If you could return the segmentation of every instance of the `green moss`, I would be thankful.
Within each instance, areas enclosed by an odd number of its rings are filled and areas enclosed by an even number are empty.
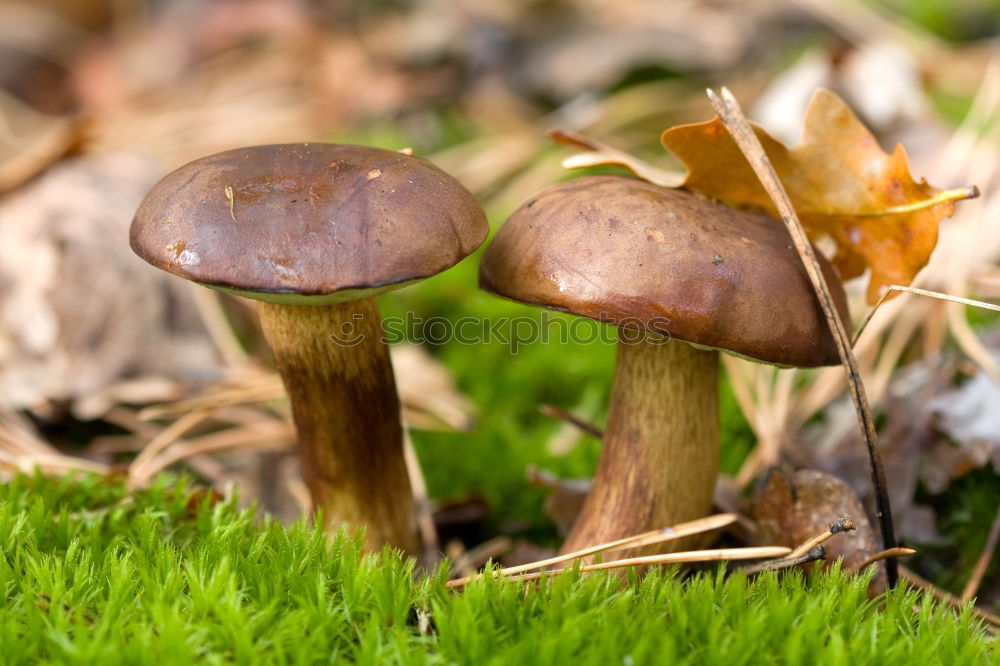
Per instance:
[[[357,541],[341,536],[332,541],[302,523],[288,530],[225,503],[192,502],[183,480],[177,487],[157,486],[122,503],[124,487],[91,479],[54,481],[22,477],[0,487],[0,661],[7,663],[416,663],[525,664],[590,663],[789,663],[990,664],[990,645],[969,613],[957,615],[914,593],[896,592],[876,602],[866,599],[865,581],[832,573],[809,578],[764,576],[756,580],[705,572],[682,582],[667,571],[620,584],[614,576],[569,574],[529,587],[483,579],[458,594],[445,588],[443,572],[415,576],[412,565],[387,552],[378,557],[361,557]]]

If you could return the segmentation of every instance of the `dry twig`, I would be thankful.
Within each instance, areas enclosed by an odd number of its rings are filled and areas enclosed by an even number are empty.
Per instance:
[[[848,518],[842,518],[833,523],[828,529],[808,539],[797,547],[790,553],[789,557],[792,558],[801,556],[807,553],[813,548],[823,543],[836,534],[857,529],[854,522]]]
[[[580,418],[568,411],[553,405],[548,404],[544,404],[539,407],[539,411],[543,414],[551,418],[565,422],[573,426],[583,433],[587,434],[599,439],[603,439],[603,431],[596,426]]]
[[[771,560],[739,569],[748,575],[753,575],[761,573],[765,571],[777,571],[786,569],[816,561],[825,560],[827,556],[825,548],[821,545],[815,545],[806,552],[798,556],[789,555],[779,559]]]

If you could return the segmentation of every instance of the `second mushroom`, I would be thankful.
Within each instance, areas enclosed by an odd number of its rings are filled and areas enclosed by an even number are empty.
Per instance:
[[[509,299],[587,317],[620,327],[616,368],[603,445],[593,485],[563,548],[567,552],[700,517],[710,512],[718,467],[718,350],[783,367],[838,364],[838,355],[804,268],[781,222],[763,215],[734,210],[687,193],[623,177],[599,176],[576,179],[548,188],[524,203],[502,226],[483,255],[479,282],[484,289]],[[820,260],[842,316],[846,319],[846,297],[832,266]],[[617,558],[650,552],[618,551]],[[682,542],[671,542],[666,548],[684,547]]]

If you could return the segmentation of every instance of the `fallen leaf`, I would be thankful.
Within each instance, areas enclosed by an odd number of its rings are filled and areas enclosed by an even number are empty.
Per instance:
[[[878,541],[860,500],[850,486],[835,476],[814,470],[800,470],[792,473],[776,467],[767,476],[752,498],[750,505],[751,516],[757,523],[759,544],[784,545],[793,548],[827,528],[839,519],[851,518],[857,530],[832,538],[824,544],[828,554],[826,565],[842,557],[845,568],[854,569],[879,550]],[[880,570],[873,581],[873,589],[880,589],[885,584],[884,571]]]
[[[838,96],[823,88],[815,93],[805,115],[803,138],[797,147],[789,149],[758,126],[753,127],[782,181],[804,226],[813,237],[829,236],[838,243],[834,261],[844,280],[858,276],[870,267],[871,277],[867,292],[868,302],[875,302],[890,284],[908,285],[930,257],[937,241],[938,223],[953,214],[955,201],[979,195],[974,187],[943,191],[911,177],[905,149],[898,144],[891,155],[882,151],[873,135]],[[684,162],[689,171],[682,187],[702,193],[734,207],[752,207],[778,216],[770,198],[718,117],[708,122],[678,126],[664,131],[660,142]]]

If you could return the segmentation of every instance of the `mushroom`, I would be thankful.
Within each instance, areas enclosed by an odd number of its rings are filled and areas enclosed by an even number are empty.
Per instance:
[[[139,256],[156,267],[205,286],[257,300],[264,333],[291,400],[303,472],[314,506],[323,509],[328,526],[366,526],[366,543],[372,549],[387,543],[415,555],[420,549],[410,485],[404,461],[398,398],[375,295],[431,277],[457,263],[480,245],[489,229],[484,213],[472,195],[450,176],[426,161],[396,152],[360,146],[313,143],[247,147],[215,154],[184,165],[158,182],[141,203],[130,229],[130,245]]]
[[[619,327],[615,375],[602,449],[592,488],[563,547],[566,552],[704,516],[710,511],[718,466],[718,351],[782,366],[813,366],[839,363],[839,357],[802,263],[781,223],[764,215],[732,209],[690,194],[623,177],[593,176],[567,181],[544,190],[519,207],[497,233],[484,253],[480,267],[480,287],[508,299],[587,317]],[[842,316],[846,317],[846,297],[830,263],[820,260]],[[619,551],[620,558],[640,551]]]

